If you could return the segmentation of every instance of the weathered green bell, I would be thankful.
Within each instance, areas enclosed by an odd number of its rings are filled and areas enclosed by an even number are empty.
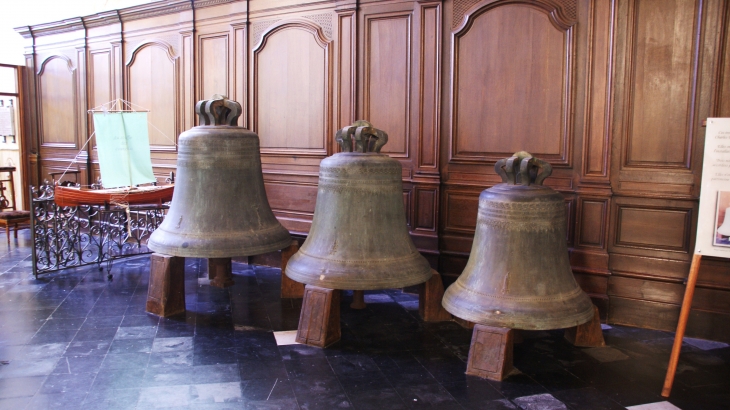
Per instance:
[[[344,151],[322,160],[320,167],[317,199],[311,228],[308,237],[300,249],[288,262],[286,275],[297,282],[332,289],[365,290],[395,288],[423,283],[432,276],[430,265],[415,247],[408,232],[403,203],[402,176],[402,165],[379,151],[387,141],[387,133],[373,128],[369,122],[359,121],[337,132],[336,139]]]
[[[148,245],[151,250],[166,255],[185,257],[218,258],[253,255],[279,250],[289,246],[291,239],[289,233],[276,219],[267,200],[262,173],[258,135],[236,124],[241,112],[241,104],[221,97],[198,102],[195,109],[201,124],[181,134],[178,142],[177,175],[175,189],[169,211],[159,228],[152,233]]]
[[[446,291],[442,303],[445,309],[454,315],[470,322],[503,328],[542,330],[572,327],[589,321],[593,316],[593,306],[588,296],[581,289],[575,280],[571,269],[566,241],[566,210],[563,195],[541,184],[552,172],[551,165],[524,152],[518,152],[512,157],[498,161],[494,167],[503,182],[483,191],[480,196],[476,230],[469,260],[462,274]]]

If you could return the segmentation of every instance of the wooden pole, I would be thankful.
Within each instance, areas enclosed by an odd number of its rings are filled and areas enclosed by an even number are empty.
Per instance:
[[[678,363],[682,342],[691,308],[692,301],[701,261],[702,254],[694,254],[692,260],[685,293],[682,305],[678,324],[665,380],[661,395],[664,397],[669,397],[672,387]]]

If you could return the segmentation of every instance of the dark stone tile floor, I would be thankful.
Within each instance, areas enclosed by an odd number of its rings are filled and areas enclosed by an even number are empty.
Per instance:
[[[342,303],[342,340],[326,350],[297,344],[277,346],[273,331],[296,330],[302,300],[280,299],[279,269],[234,264],[235,286],[222,290],[207,285],[205,262],[197,259],[186,260],[186,314],[164,319],[145,313],[149,259],[143,256],[113,263],[113,282],[95,267],[76,268],[34,279],[31,273],[29,234],[24,230],[10,246],[0,245],[0,359],[8,363],[0,366],[0,409],[362,409],[614,409],[665,401],[659,395],[673,338],[672,333],[614,326],[604,331],[608,347],[591,349],[571,347],[562,337],[562,331],[526,332],[524,342],[514,346],[515,366],[522,372],[500,383],[464,375],[471,333],[453,322],[431,324],[422,322],[417,315],[417,296],[394,290],[367,293],[368,308],[359,311],[349,309],[350,296],[346,293]],[[673,394],[668,401],[680,409],[730,409],[730,348],[685,343]]]

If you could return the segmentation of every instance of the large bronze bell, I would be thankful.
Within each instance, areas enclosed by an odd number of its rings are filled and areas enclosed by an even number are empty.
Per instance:
[[[258,135],[236,124],[241,112],[241,105],[236,102],[217,96],[210,100],[199,101],[195,108],[201,124],[181,134],[178,143],[177,174],[176,185],[169,212],[160,226],[151,236],[147,247],[160,254],[184,257],[217,258],[254,255],[286,248],[292,242],[289,233],[276,219],[269,205],[264,188]]]
[[[343,151],[323,160],[320,165],[318,192],[312,226],[308,237],[300,249],[288,262],[286,275],[298,282],[331,289],[368,290],[402,287],[426,282],[432,275],[430,265],[414,246],[407,229],[402,192],[402,166],[398,161],[378,152],[387,141],[387,133],[373,128],[369,122],[360,121],[337,132],[336,139]],[[356,145],[353,153],[353,138]]]
[[[454,315],[470,322],[504,328],[541,330],[574,327],[593,318],[593,306],[589,298],[576,283],[570,266],[566,241],[566,228],[565,203],[562,195],[548,187],[542,186],[542,181],[551,174],[553,167],[523,151],[509,158],[498,161],[494,167],[504,182],[482,192],[480,196],[476,230],[470,257],[462,275],[446,290],[442,303],[445,309]]]

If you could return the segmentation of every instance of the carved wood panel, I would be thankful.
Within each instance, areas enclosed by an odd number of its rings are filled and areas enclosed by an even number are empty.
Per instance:
[[[336,128],[340,129],[353,123],[356,119],[356,60],[357,36],[354,12],[350,11],[338,14],[338,31],[339,35],[338,48],[338,82]]]
[[[612,104],[611,83],[614,65],[611,50],[614,30],[616,7],[616,0],[592,2],[590,26],[592,42],[592,53],[588,59],[586,69],[588,77],[586,104],[587,125],[584,130],[582,160],[582,181],[608,183],[609,172],[610,168]]]
[[[199,67],[198,71],[199,81],[199,85],[198,100],[210,98],[215,94],[230,96],[229,75],[229,45],[228,34],[213,34],[199,37]]]
[[[253,130],[258,133],[261,140],[262,153],[297,153],[301,155],[326,155],[331,133],[330,121],[331,55],[330,40],[325,37],[322,29],[308,20],[283,20],[270,27],[263,35],[260,43],[254,47],[253,68]]]
[[[38,91],[40,103],[41,145],[73,148],[78,149],[77,138],[78,133],[77,112],[78,98],[76,72],[72,62],[68,57],[60,55],[54,55],[49,57],[41,63],[38,75],[39,86]]]
[[[440,71],[442,41],[441,20],[442,7],[440,3],[421,3],[417,9],[416,30],[415,43],[419,45],[416,50],[418,65],[416,75],[419,94],[414,94],[413,101],[418,103],[416,120],[413,125],[417,136],[416,141],[419,172],[437,174],[439,166],[440,116],[441,75]]]
[[[606,227],[608,214],[608,199],[600,198],[591,198],[581,197],[578,199],[577,232],[577,241],[576,245],[586,247],[591,247],[599,249],[604,249],[606,245],[605,240],[607,231]]]
[[[633,255],[686,261],[690,260],[690,252],[694,239],[697,214],[697,203],[693,201],[688,201],[664,199],[633,198],[617,196],[612,201],[609,250],[612,254],[612,264],[620,259],[619,254]],[[660,277],[666,273],[666,269],[657,265],[654,274]]]
[[[103,50],[103,51],[90,52],[89,67],[90,78],[89,91],[90,98],[89,103],[89,107],[96,107],[112,100],[113,90],[113,79],[111,50]]]
[[[135,109],[148,109],[149,137],[152,149],[174,149],[179,131],[178,119],[179,97],[178,58],[173,53],[172,47],[161,41],[144,42],[134,49],[126,63],[127,93],[127,100],[134,104]]]
[[[365,15],[365,39],[364,48],[365,58],[364,99],[363,115],[377,127],[387,131],[389,135],[389,141],[381,150],[393,157],[406,159],[409,155],[410,130],[409,115],[410,106],[411,30],[411,12],[396,12]]]
[[[571,163],[572,117],[572,96],[574,37],[571,20],[555,20],[556,15],[543,9],[523,6],[534,2],[482,2],[467,12],[462,25],[452,33],[451,112],[451,130],[450,161],[460,163],[495,161],[519,150],[525,150],[557,166],[567,166]]]
[[[641,167],[656,164],[666,168],[688,169],[694,125],[694,112],[696,100],[697,62],[698,53],[697,32],[701,26],[697,21],[701,1],[671,0],[644,0],[631,2],[629,13],[630,47],[629,100],[626,105],[628,121],[623,159],[623,167]]]

